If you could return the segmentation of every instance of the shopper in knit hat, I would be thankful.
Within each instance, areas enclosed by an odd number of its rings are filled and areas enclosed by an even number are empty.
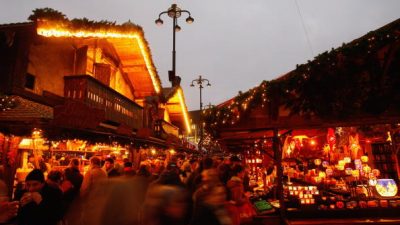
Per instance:
[[[25,180],[25,189],[17,198],[20,202],[21,207],[18,216],[18,225],[56,225],[62,216],[62,193],[60,189],[53,188],[48,185],[45,181],[43,172],[38,169],[33,169],[27,176]]]

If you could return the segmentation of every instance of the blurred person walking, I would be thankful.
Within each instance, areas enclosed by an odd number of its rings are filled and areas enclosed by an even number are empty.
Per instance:
[[[188,223],[190,216],[189,217],[190,209],[190,197],[187,189],[183,182],[180,179],[179,174],[180,172],[179,168],[175,162],[170,162],[157,180],[151,183],[146,197],[142,212],[143,225],[184,225]]]
[[[90,165],[89,169],[85,175],[80,189],[80,199],[82,208],[81,216],[80,218],[82,223],[86,225],[98,225],[100,221],[101,214],[105,203],[107,191],[106,180],[107,182],[107,174],[101,167],[101,159],[95,156],[90,159]],[[73,210],[80,210],[78,209],[70,209]],[[73,214],[77,212],[71,212]]]
[[[6,183],[2,180],[4,179],[0,179],[0,224],[6,224],[12,220],[17,215],[19,204],[19,202],[17,201],[10,202],[9,199],[8,193],[8,189]],[[3,175],[1,174],[0,174],[1,177]]]
[[[64,180],[61,185],[64,195],[65,212],[64,218],[64,222],[68,224],[77,224],[79,218],[81,206],[80,202],[78,201],[79,197],[79,192],[84,178],[80,171],[79,166],[80,166],[80,162],[78,158],[71,158],[69,165],[64,171]]]
[[[190,225],[200,225],[204,224],[211,225],[232,225],[232,219],[225,206],[227,201],[226,189],[220,180],[216,169],[207,169],[202,172],[202,181],[198,188],[193,195],[194,205],[193,215],[191,221]]]

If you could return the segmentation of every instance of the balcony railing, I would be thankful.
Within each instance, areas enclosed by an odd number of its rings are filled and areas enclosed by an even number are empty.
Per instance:
[[[83,102],[87,105],[94,108],[100,109],[105,111],[106,120],[107,120],[121,124],[125,124],[132,128],[137,129],[142,128],[143,114],[143,108],[131,100],[92,77],[88,75],[81,75],[77,76],[65,76],[64,79],[65,83],[64,90],[64,98]]]

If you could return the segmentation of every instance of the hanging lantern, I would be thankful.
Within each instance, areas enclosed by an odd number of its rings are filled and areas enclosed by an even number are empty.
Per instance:
[[[327,178],[326,177],[326,173],[322,171],[320,171],[318,175],[321,179]]]
[[[351,158],[349,157],[344,157],[344,159],[343,159],[345,163],[351,163]]]
[[[321,159],[315,159],[314,162],[315,165],[317,166],[321,165],[322,162]]]
[[[332,151],[336,143],[336,139],[334,129],[330,128],[328,128],[327,137],[327,141],[329,148],[329,150],[327,154]]]
[[[327,141],[329,144],[331,148],[336,142],[336,139],[334,131],[332,128],[328,128]]]
[[[344,160],[339,160],[338,163],[339,166],[344,166],[346,164]]]
[[[369,159],[368,160],[368,156],[364,155],[365,156],[361,156],[361,162],[363,163],[367,163]]]
[[[345,171],[346,175],[352,175],[352,173],[353,169],[351,168],[346,168]]]

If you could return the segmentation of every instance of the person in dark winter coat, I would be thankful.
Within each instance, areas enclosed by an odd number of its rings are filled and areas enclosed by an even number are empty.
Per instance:
[[[19,201],[21,206],[18,215],[18,225],[56,225],[58,221],[62,218],[62,191],[59,189],[50,187],[45,181],[43,173],[39,169],[35,169],[27,175],[25,182],[26,182],[26,189],[18,196],[16,196]]]
[[[106,171],[109,178],[114,177],[120,176],[121,175],[117,168],[115,168],[114,159],[110,158],[106,158],[105,161],[104,166]]]
[[[65,198],[68,202],[72,202],[78,195],[79,197],[79,191],[81,187],[83,180],[83,176],[80,171],[79,168],[79,159],[75,158],[71,160],[69,166],[64,171],[64,181],[62,187],[64,192]]]

